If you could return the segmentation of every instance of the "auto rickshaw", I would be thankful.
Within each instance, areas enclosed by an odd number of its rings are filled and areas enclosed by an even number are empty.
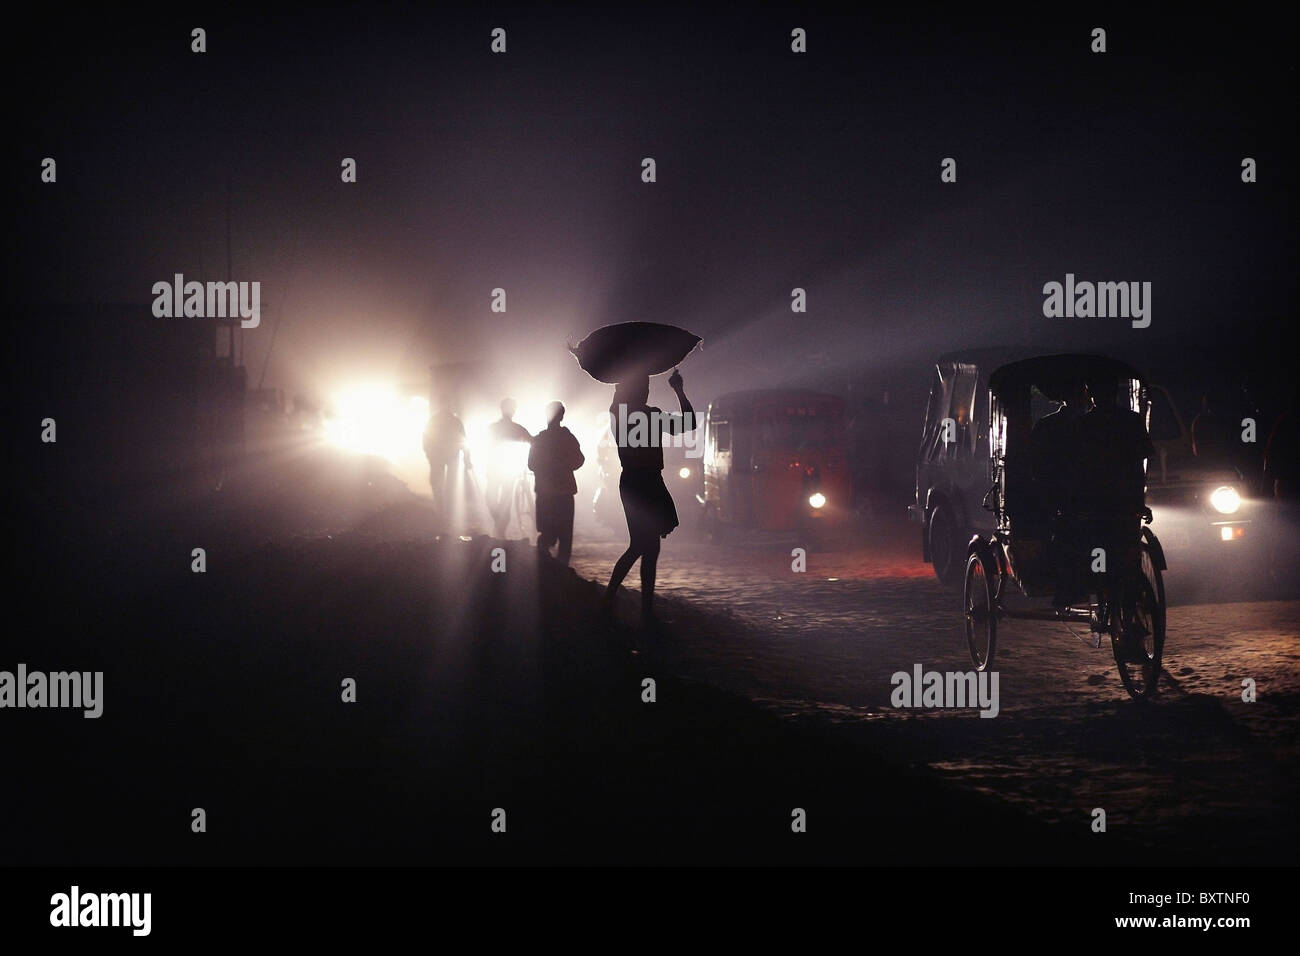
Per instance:
[[[852,514],[843,399],[811,391],[781,390],[757,390],[725,394],[710,404],[706,415],[703,459],[704,491],[698,496],[705,530],[715,542],[729,529],[743,528],[761,531],[795,531],[807,533],[813,543],[848,530]]]
[[[1162,574],[1166,567],[1163,549],[1149,527],[1152,515],[1145,503],[1145,463],[1133,448],[1148,448],[1149,392],[1140,375],[1124,363],[1100,356],[1070,354],[1040,357],[1000,366],[989,378],[988,468],[992,484],[983,504],[994,513],[996,528],[990,535],[974,534],[967,549],[963,593],[965,629],[971,660],[980,672],[993,666],[1000,618],[1051,620],[1088,626],[1085,639],[1095,649],[1108,636],[1124,688],[1137,700],[1154,695],[1162,664],[1165,635],[1166,605]],[[1061,417],[1043,424],[1055,412]]]

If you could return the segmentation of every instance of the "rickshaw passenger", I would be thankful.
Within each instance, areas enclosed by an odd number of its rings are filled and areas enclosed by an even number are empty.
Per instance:
[[[1082,381],[1065,383],[1060,393],[1061,406],[1035,423],[1031,433],[1032,459],[1035,479],[1044,486],[1054,510],[1068,510],[1077,476],[1077,461],[1080,451],[1080,422],[1089,409],[1087,388]]]
[[[1050,522],[1056,513],[1074,514],[1081,498],[1081,485],[1087,481],[1079,466],[1080,460],[1087,460],[1089,453],[1081,425],[1090,407],[1088,390],[1082,380],[1063,382],[1053,397],[1062,403],[1060,408],[1036,422],[1031,434],[1032,463],[1044,516]],[[1061,540],[1059,534],[1052,534],[1048,554],[1057,584],[1053,604],[1064,607],[1083,599],[1088,593],[1076,542]]]

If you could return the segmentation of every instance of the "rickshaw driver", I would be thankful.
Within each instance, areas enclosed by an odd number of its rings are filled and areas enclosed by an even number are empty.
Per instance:
[[[1090,524],[1106,554],[1108,576],[1140,573],[1140,516],[1145,506],[1145,461],[1155,455],[1142,416],[1115,402],[1118,380],[1095,376],[1086,385],[1090,409],[1079,423],[1078,435],[1080,459],[1077,475],[1079,486],[1074,498],[1079,512],[1097,517]],[[1138,663],[1145,661],[1142,633],[1124,633],[1122,650],[1127,660]]]
[[[1145,461],[1154,457],[1155,452],[1141,415],[1114,402],[1118,381],[1095,375],[1086,386],[1091,407],[1080,424],[1081,450],[1084,454],[1081,476],[1085,479],[1081,502],[1087,509],[1133,516],[1140,514],[1145,505]]]

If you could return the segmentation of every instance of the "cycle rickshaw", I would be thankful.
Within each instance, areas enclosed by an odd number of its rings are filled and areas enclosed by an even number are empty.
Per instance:
[[[1109,638],[1123,685],[1134,699],[1153,695],[1161,670],[1165,636],[1166,604],[1162,573],[1167,567],[1160,543],[1147,525],[1153,516],[1145,504],[1142,455],[1122,452],[1126,445],[1149,449],[1146,433],[1149,410],[1147,387],[1138,373],[1120,361],[1093,355],[1052,355],[1015,362],[998,368],[989,378],[990,422],[979,443],[986,447],[992,485],[983,503],[996,517],[995,531],[987,537],[973,536],[967,550],[963,595],[966,634],[972,661],[979,672],[993,665],[1000,618],[1046,620],[1088,625],[1088,642],[1096,649]],[[1050,427],[1040,424],[1055,407],[1061,414]]]

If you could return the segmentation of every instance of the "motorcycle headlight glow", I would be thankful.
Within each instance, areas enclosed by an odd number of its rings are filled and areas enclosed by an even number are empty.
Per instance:
[[[808,500],[809,505],[815,509],[820,509],[825,506],[827,499],[822,493],[818,492],[811,495]]]
[[[679,470],[678,474],[681,479],[686,479],[690,478],[691,474],[691,468],[683,466]]]
[[[1210,496],[1210,504],[1218,512],[1222,514],[1232,514],[1238,511],[1241,501],[1239,494],[1235,489],[1229,486],[1220,486],[1213,491]]]

